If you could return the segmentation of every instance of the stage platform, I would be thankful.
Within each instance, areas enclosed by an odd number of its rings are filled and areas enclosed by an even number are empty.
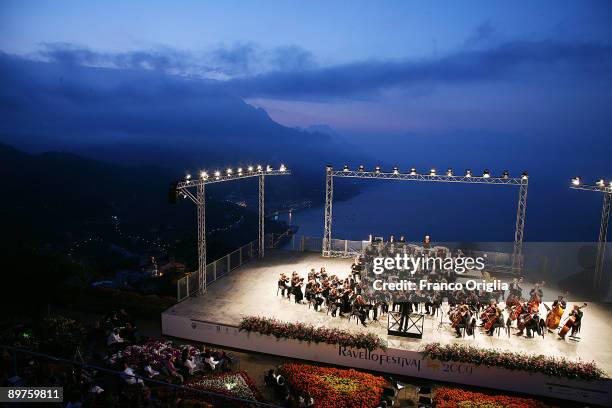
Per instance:
[[[277,295],[277,280],[281,271],[289,275],[295,270],[305,278],[310,269],[324,266],[329,273],[344,277],[349,273],[352,260],[324,258],[317,254],[276,250],[269,253],[265,259],[246,264],[209,286],[206,295],[187,299],[167,310],[164,314],[182,316],[197,320],[237,326],[244,316],[251,315],[273,317],[286,322],[303,322],[324,327],[335,327],[356,332],[373,332],[387,340],[389,348],[418,351],[422,344],[433,342],[467,344],[485,348],[495,348],[511,351],[565,357],[573,360],[596,361],[608,374],[612,373],[612,348],[609,343],[612,338],[612,309],[608,305],[590,303],[584,311],[583,325],[580,334],[580,341],[562,340],[555,334],[547,334],[543,337],[528,338],[515,336],[513,329],[510,337],[502,330],[492,337],[487,336],[478,328],[475,337],[456,338],[448,323],[440,325],[440,316],[425,316],[423,339],[387,336],[387,318],[384,314],[378,322],[369,322],[366,329],[354,319],[349,322],[347,318],[332,317],[324,310],[316,311],[305,304],[299,304]],[[523,287],[529,289],[531,284],[524,282]],[[554,291],[549,285],[544,291]],[[540,314],[545,315],[544,305]]]

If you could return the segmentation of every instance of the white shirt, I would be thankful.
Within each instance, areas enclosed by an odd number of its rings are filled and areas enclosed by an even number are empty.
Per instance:
[[[214,370],[216,366],[219,362],[215,360],[214,359],[212,356],[208,356],[210,357],[205,358],[204,362],[206,363]]]
[[[120,337],[121,336],[117,333],[111,332],[107,340],[107,345],[109,346],[116,343],[123,343],[124,341],[124,339]]]

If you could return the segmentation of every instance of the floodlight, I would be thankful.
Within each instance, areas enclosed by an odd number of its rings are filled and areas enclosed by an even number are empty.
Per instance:
[[[409,174],[413,176],[417,174],[416,169],[417,168],[411,168],[410,172],[411,173]]]
[[[447,176],[453,176],[453,172],[452,168],[447,169],[447,173],[446,171]]]
[[[579,176],[575,176],[577,177],[572,178],[571,183],[575,186],[579,186],[581,182],[581,178]]]
[[[509,173],[507,170],[502,173],[502,178],[504,179],[508,179],[509,177]]]
[[[430,171],[430,176],[435,176],[436,174],[436,169],[434,168],[433,167]]]
[[[522,179],[524,180],[528,179],[528,175],[527,171],[524,171],[521,176]]]
[[[393,169],[393,174],[399,174],[399,170],[398,166],[394,166]]]
[[[481,177],[486,178],[490,178],[490,174],[489,170],[485,169],[483,172],[483,176]]]
[[[279,168],[279,171],[283,172],[286,171],[286,166],[283,164],[281,164]]]
[[[364,165],[360,165],[358,169],[359,172],[364,172],[365,170],[365,169]]]
[[[343,170],[345,172],[349,172],[349,167],[348,165],[344,165]]]
[[[471,177],[472,175],[472,173],[470,169],[467,169],[466,172],[466,177]]]

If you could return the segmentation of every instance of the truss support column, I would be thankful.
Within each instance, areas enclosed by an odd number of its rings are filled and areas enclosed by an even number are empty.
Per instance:
[[[264,195],[265,187],[265,177],[263,174],[259,176],[259,232],[258,239],[259,251],[258,256],[261,260],[264,256],[265,246],[265,230],[264,226],[265,220],[265,199]]]
[[[198,230],[198,273],[199,291],[202,295],[206,290],[206,231],[205,227],[206,223],[205,218],[205,184],[199,184],[197,188],[197,200],[196,204],[197,208]]]
[[[517,272],[521,273],[524,266],[523,241],[526,211],[526,206],[528,186],[528,182],[526,178],[522,184],[520,185],[518,202],[514,244],[512,260],[512,266]]]
[[[332,167],[327,165],[326,170],[326,199],[325,203],[324,224],[324,233],[322,247],[322,256],[327,257],[331,257],[331,249],[332,239],[331,235],[332,221],[332,214],[333,192],[333,182]]]
[[[594,288],[599,288],[602,282],[603,274],[605,263],[605,252],[607,241],[607,233],[612,201],[612,193],[604,193],[603,198],[603,204],[601,221],[598,242],[594,278]]]

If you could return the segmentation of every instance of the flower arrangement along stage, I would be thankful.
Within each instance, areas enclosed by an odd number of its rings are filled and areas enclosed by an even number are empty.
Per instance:
[[[184,385],[195,389],[212,392],[245,400],[252,401],[263,402],[264,400],[253,381],[244,370],[237,372],[217,374],[204,376],[194,377],[186,381]],[[245,405],[238,401],[232,402],[224,400],[220,406],[234,405],[237,406]],[[194,394],[193,397],[197,398],[199,394]]]
[[[371,351],[378,349],[386,350],[387,346],[385,340],[374,334],[370,333],[353,333],[344,330],[333,328],[318,328],[310,324],[300,323],[290,323],[281,321],[271,318],[251,316],[243,318],[239,326],[240,331],[255,332],[266,335],[271,335],[277,338],[289,338],[308,342],[334,344],[352,348],[367,349]]]
[[[532,355],[492,349],[485,349],[469,346],[454,344],[443,345],[439,343],[430,343],[425,345],[422,352],[424,356],[431,359],[469,363],[479,366],[498,367],[514,370],[519,370],[542,373],[551,376],[564,377],[572,379],[597,380],[605,378],[605,373],[593,362],[573,362],[563,358],[558,358],[541,355]]]
[[[544,408],[549,406],[534,399],[519,397],[499,395],[493,395],[477,392],[466,391],[458,388],[444,387],[435,388],[434,399],[435,406],[439,408],[455,408],[459,407],[482,408]]]
[[[341,369],[303,364],[290,363],[279,366],[279,371],[287,380],[289,386],[295,395],[308,391],[315,402],[315,406],[319,408],[335,408],[340,407],[353,408],[373,408],[379,406],[383,393],[383,388],[387,382],[384,378],[350,369]]]

